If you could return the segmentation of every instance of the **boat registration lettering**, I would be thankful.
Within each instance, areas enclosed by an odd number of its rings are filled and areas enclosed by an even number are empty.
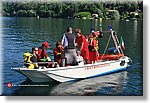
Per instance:
[[[88,67],[85,68],[85,70],[96,69],[96,68],[100,68],[108,66],[110,66],[110,64],[102,64],[100,65]]]

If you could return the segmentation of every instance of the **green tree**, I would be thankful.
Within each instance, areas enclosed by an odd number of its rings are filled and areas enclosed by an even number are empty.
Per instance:
[[[135,18],[142,18],[143,16],[143,2],[128,2],[124,3],[118,2],[82,2],[46,2],[44,3],[40,2],[36,2],[32,1],[34,2],[3,2],[2,4],[3,8],[2,13],[4,16],[28,16],[30,17],[39,15],[41,17],[63,17],[61,18],[73,17],[77,14],[81,12],[89,12],[92,14],[95,13],[99,15],[99,17],[106,18],[107,20],[107,16],[109,19],[109,15],[107,15],[107,10],[118,10],[111,15],[112,20],[113,19],[119,19],[120,17],[123,19],[130,18],[133,16],[131,12],[137,12],[140,14]],[[81,15],[83,13],[79,14]]]
[[[18,16],[22,17],[27,16],[27,11],[25,10],[18,10],[16,14]]]
[[[118,20],[120,19],[120,15],[118,11],[119,10],[115,10],[113,15],[113,19]]]
[[[86,17],[87,18],[91,18],[91,13],[89,12],[80,12],[76,14],[75,13],[75,17],[81,18]]]
[[[114,20],[119,20],[120,19],[120,15],[118,11],[116,10],[111,10],[113,11],[108,11],[109,13],[110,18]]]
[[[36,16],[36,12],[33,10],[27,10],[27,16],[30,17],[35,17]]]

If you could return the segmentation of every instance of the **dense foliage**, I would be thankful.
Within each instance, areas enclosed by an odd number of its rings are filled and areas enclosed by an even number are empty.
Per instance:
[[[78,2],[47,2],[43,3],[39,2],[3,2],[3,8],[2,15],[5,16],[10,16],[29,17],[37,17],[35,16],[44,17],[66,18],[71,17],[71,18],[75,17],[79,17],[81,18],[85,16],[85,17],[90,18],[92,14],[98,14],[98,17],[102,17],[104,19],[126,19],[135,18],[142,19],[143,17],[143,2],[139,2],[137,3],[133,2],[127,3],[129,2],[124,3],[114,2],[116,3],[98,2],[82,2],[84,3]],[[114,10],[114,12],[111,12],[110,14],[109,10]],[[139,14],[135,16],[135,12]]]
[[[76,13],[74,17],[81,18],[88,17],[86,18],[91,18],[91,13],[89,12],[78,12],[80,13]]]

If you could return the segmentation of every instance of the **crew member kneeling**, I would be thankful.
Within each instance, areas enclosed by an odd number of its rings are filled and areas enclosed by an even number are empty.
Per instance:
[[[37,64],[38,60],[38,49],[39,48],[36,47],[32,48],[32,54],[28,52],[27,53],[23,53],[25,54],[23,55],[25,64],[24,65],[29,69],[37,69],[38,67],[38,62]]]
[[[54,53],[54,62],[57,62],[60,66],[61,63],[63,50],[63,45],[62,47],[61,42],[57,42],[56,45],[56,49],[55,47],[53,51]]]
[[[50,48],[49,44],[47,43],[49,42],[43,42],[42,46],[38,48],[40,49],[38,50],[39,54],[39,60],[40,62],[51,61],[51,60],[47,54],[46,51],[46,49]],[[45,59],[46,59],[46,60],[45,61]]]

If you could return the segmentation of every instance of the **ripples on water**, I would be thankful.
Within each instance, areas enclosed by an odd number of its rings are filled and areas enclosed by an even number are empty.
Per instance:
[[[128,77],[127,78],[127,73],[126,71],[122,71],[124,72],[116,73],[113,75],[107,75],[102,77],[98,77],[87,79],[82,80],[74,82],[59,83],[57,82],[46,83],[42,83],[42,85],[48,85],[48,87],[37,87],[39,86],[31,87],[23,87],[15,88],[14,87],[15,91],[11,91],[9,92],[13,95],[49,95],[64,96],[73,95],[71,96],[82,95],[80,96],[87,95],[118,95],[122,93],[124,93],[124,89],[126,85]],[[20,84],[23,85],[40,85],[40,83],[33,83],[27,79],[27,80]]]
[[[32,87],[17,87],[15,86],[10,89],[5,86],[9,81],[15,85],[29,85],[27,84],[34,85],[41,85],[41,83],[32,83],[29,79],[27,79],[22,75],[11,70],[9,68],[17,67],[21,67],[23,64],[23,53],[27,51],[31,51],[31,48],[35,46],[39,47],[43,41],[48,41],[51,45],[51,49],[47,51],[49,55],[53,58],[53,52],[52,48],[54,48],[57,41],[59,41],[66,27],[70,26],[70,21],[65,19],[46,19],[24,18],[4,18],[3,21],[3,45],[4,54],[3,55],[3,68],[4,82],[3,80],[4,86],[3,85],[4,91],[3,95],[97,95],[101,96],[124,95],[143,95],[143,75],[142,52],[142,45],[141,40],[142,30],[138,28],[142,26],[141,21],[134,23],[135,22],[115,21],[111,21],[113,27],[117,29],[121,34],[126,34],[122,36],[125,38],[126,49],[125,54],[132,58],[133,62],[131,66],[125,71],[114,73],[110,75],[106,75],[101,77],[97,77],[83,80],[72,82],[60,83],[56,82],[46,83],[42,83],[49,86],[43,87],[38,86]],[[87,20],[86,19],[82,25],[81,20],[74,20],[72,25],[74,29],[75,28],[79,27],[79,23],[84,34],[88,34],[90,26],[90,21]],[[101,38],[100,47],[104,47],[103,41]],[[104,25],[108,25],[110,21],[104,21]],[[126,27],[127,25],[130,26],[132,27]],[[105,26],[104,29],[108,29]],[[85,23],[86,25],[88,27],[85,27]]]

